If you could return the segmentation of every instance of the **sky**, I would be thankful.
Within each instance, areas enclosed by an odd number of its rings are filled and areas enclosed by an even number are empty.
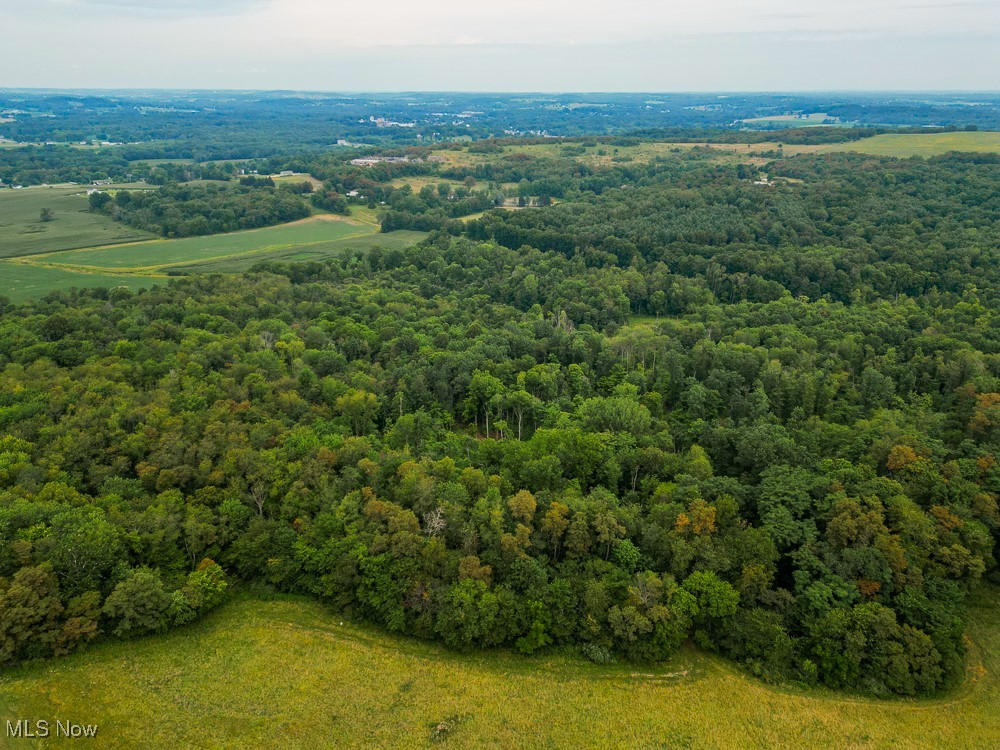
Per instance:
[[[1000,90],[1000,0],[383,0],[343,2],[339,0],[0,0],[4,53],[0,61],[0,87],[111,88],[290,89],[324,91],[746,91],[866,90]]]

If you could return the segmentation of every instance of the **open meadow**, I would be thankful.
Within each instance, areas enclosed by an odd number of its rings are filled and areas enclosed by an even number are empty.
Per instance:
[[[171,633],[130,642],[105,642],[79,654],[7,671],[0,679],[0,705],[9,717],[47,717],[100,726],[91,748],[189,747],[210,748],[410,748],[436,745],[452,748],[728,748],[967,750],[972,737],[980,748],[1000,746],[1000,615],[995,588],[981,591],[972,612],[969,669],[965,684],[943,698],[924,700],[873,700],[819,690],[769,686],[749,677],[718,658],[687,647],[669,662],[647,667],[594,665],[569,655],[525,657],[505,652],[458,655],[433,644],[389,635],[368,626],[343,621],[312,601],[287,596],[268,601],[243,594],[201,622]],[[72,741],[50,740],[44,747],[63,747]],[[31,747],[8,741],[8,748]]]

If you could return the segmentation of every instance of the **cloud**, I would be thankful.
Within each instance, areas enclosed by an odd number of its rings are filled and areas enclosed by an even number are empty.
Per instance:
[[[508,0],[499,3],[464,0],[378,0],[372,3],[325,0],[0,0],[5,26],[4,85],[272,87],[332,90],[388,89],[640,89],[653,91],[683,88],[886,87],[1000,87],[995,49],[1000,49],[1000,2],[993,0],[705,0]],[[67,74],[70,64],[87,61],[79,74]],[[46,55],[38,56],[39,39],[43,39]]]
[[[828,0],[669,0],[505,0],[501,2],[469,2],[465,0],[381,0],[376,4],[354,3],[331,3],[327,0],[274,0],[265,8],[261,8],[254,17],[270,38],[327,48],[331,45],[351,47],[434,46],[453,44],[454,40],[472,38],[479,44],[504,44],[527,43],[557,45],[618,43],[645,39],[728,33],[814,32],[908,34],[977,32],[1000,23],[997,2],[985,3],[968,0],[843,0],[833,3]]]
[[[109,15],[122,15],[185,17],[244,14],[256,10],[268,4],[271,0],[41,0],[41,2],[22,2],[18,0],[0,0],[0,7],[8,7],[17,8],[17,12],[25,13],[31,11],[52,12],[56,10],[63,12]]]

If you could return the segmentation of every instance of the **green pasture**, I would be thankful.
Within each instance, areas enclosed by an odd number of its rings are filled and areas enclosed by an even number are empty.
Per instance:
[[[839,123],[839,118],[833,117],[825,113],[811,113],[802,116],[787,114],[745,119],[742,121],[749,125],[755,125],[766,124],[790,128],[816,126],[827,124],[828,119],[834,124]]]
[[[141,276],[117,274],[83,273],[51,267],[39,266],[28,263],[3,260],[0,264],[0,296],[6,297],[14,302],[22,302],[29,299],[40,297],[51,291],[64,290],[75,287],[108,287],[125,286],[131,289],[136,289],[151,286],[156,283],[164,283],[167,279],[149,275]]]
[[[299,184],[303,182],[308,182],[313,186],[314,190],[320,190],[323,186],[323,182],[309,174],[301,173],[297,173],[289,176],[271,175],[272,179],[276,185],[287,184]]]
[[[254,230],[179,239],[161,239],[123,245],[61,252],[39,257],[38,261],[65,267],[144,272],[155,271],[171,266],[206,261],[215,261],[236,256],[256,255],[348,238],[360,237],[378,232],[376,227],[351,221],[332,219],[328,215],[296,222]]]
[[[956,131],[939,133],[891,134],[879,135],[849,143],[836,144],[820,147],[820,151],[852,151],[881,156],[899,157],[903,158],[912,156],[931,157],[952,151],[975,152],[1000,152],[1000,132],[985,131],[977,132]]]
[[[97,739],[85,741],[92,748],[422,748],[669,748],[712,749],[965,750],[1000,746],[1000,611],[993,588],[980,596],[972,619],[970,665],[966,683],[949,695],[929,700],[877,700],[806,688],[767,686],[720,659],[688,647],[666,664],[597,666],[572,655],[522,656],[506,652],[455,654],[435,644],[397,637],[343,619],[314,602],[289,596],[267,601],[244,594],[193,626],[132,642],[106,642],[79,654],[6,671],[0,678],[0,709],[12,717],[54,718],[99,726]],[[69,747],[74,740],[49,740],[43,747]]]
[[[102,214],[90,212],[86,185],[33,186],[19,190],[0,189],[0,257],[12,257],[99,245],[107,245],[144,239],[151,237],[148,233],[129,227]],[[51,208],[55,218],[48,222],[39,221],[42,208]]]
[[[41,296],[52,290],[74,287],[125,286],[132,288],[148,287],[157,282],[164,283],[170,275],[204,273],[237,273],[245,271],[262,261],[290,261],[318,260],[346,252],[369,249],[376,246],[386,249],[404,249],[420,242],[427,234],[414,231],[379,233],[377,224],[369,223],[374,214],[364,210],[356,217],[346,218],[323,215],[300,221],[256,230],[184,239],[157,239],[121,244],[34,254],[30,256],[0,260],[0,295],[17,302]]]
[[[427,236],[424,232],[401,230],[387,233],[372,233],[323,242],[234,256],[189,265],[171,266],[171,272],[190,273],[236,273],[248,270],[258,263],[267,261],[272,262],[316,261],[342,253],[379,247],[385,250],[397,249],[402,250],[417,244]]]

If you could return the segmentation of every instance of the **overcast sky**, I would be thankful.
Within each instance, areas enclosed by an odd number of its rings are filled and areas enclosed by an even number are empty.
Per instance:
[[[369,0],[0,0],[3,54],[0,64],[0,87],[273,88],[342,91],[381,90],[610,91],[868,89],[1000,89],[1000,0]]]

